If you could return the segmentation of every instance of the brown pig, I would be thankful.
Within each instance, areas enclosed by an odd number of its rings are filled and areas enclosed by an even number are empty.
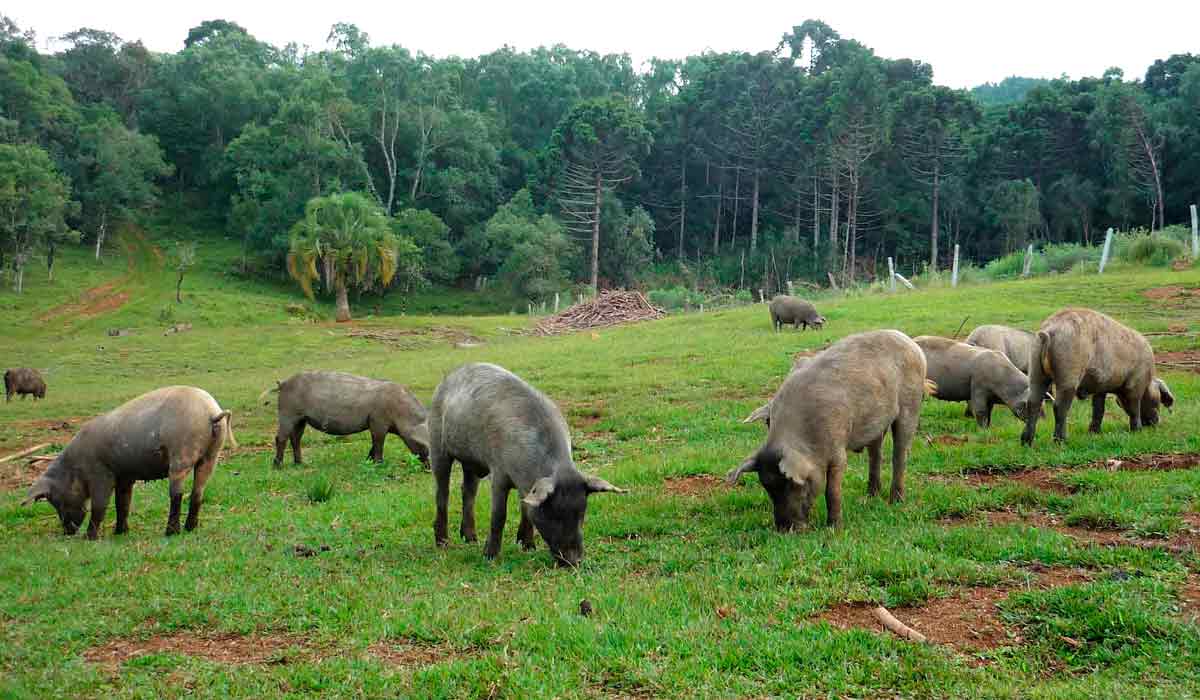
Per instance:
[[[972,346],[946,338],[934,336],[920,336],[913,339],[925,354],[927,365],[927,377],[938,386],[934,397],[946,401],[967,401],[969,414],[974,416],[980,428],[990,426],[992,407],[998,403],[1008,406],[1019,420],[1024,420],[1028,402],[1029,380],[1005,355],[993,350]]]
[[[26,395],[31,395],[37,400],[44,399],[46,394],[46,384],[40,373],[36,370],[31,368],[13,368],[7,370],[4,375],[6,402],[11,401],[12,396],[17,393],[23,400]]]

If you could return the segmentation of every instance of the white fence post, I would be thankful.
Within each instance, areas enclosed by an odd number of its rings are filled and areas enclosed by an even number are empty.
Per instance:
[[[793,283],[791,280],[787,280],[786,285],[788,292],[788,296],[794,296],[794,292]]]
[[[889,270],[889,289],[892,293],[896,291],[896,283],[893,257],[888,257],[887,259]]]
[[[955,244],[952,268],[952,272],[951,287],[957,287],[959,268],[959,252],[960,248],[958,244]]]
[[[1197,205],[1193,203],[1190,207],[1192,234],[1192,255],[1193,259],[1200,259],[1200,221],[1198,221]]]
[[[914,285],[912,283],[899,273],[894,273],[894,279],[898,279],[905,287],[911,290],[914,289]]]
[[[1033,244],[1029,244],[1026,253],[1024,263],[1022,276],[1027,278],[1030,274],[1033,256]]]
[[[560,298],[558,291],[556,292],[554,300],[554,313],[556,314],[559,312]]]
[[[1109,256],[1114,230],[1111,227],[1107,229],[1105,241],[1099,266],[1099,273],[1102,274],[1107,263]]]

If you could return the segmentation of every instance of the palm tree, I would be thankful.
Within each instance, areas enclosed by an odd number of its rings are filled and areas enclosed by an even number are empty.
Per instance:
[[[348,299],[348,287],[352,284],[363,290],[370,289],[377,283],[384,287],[390,284],[397,271],[399,254],[399,241],[390,231],[388,219],[380,207],[365,195],[354,191],[310,199],[306,205],[304,218],[293,226],[290,236],[290,248],[287,260],[289,274],[298,282],[308,298],[313,299],[312,282],[323,278],[327,290],[332,285],[336,298],[336,321],[343,322],[351,319]],[[325,274],[319,272],[318,264]]]

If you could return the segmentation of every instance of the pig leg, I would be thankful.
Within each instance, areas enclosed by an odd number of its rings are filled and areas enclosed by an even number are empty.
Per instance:
[[[118,481],[116,487],[116,515],[117,519],[114,534],[120,535],[128,532],[128,518],[131,502],[133,486],[135,482],[131,479]]]
[[[830,527],[838,527],[841,523],[842,499],[842,483],[847,464],[847,459],[844,451],[840,451],[834,457],[832,462],[827,467],[827,474],[825,491],[827,512],[827,522]]]
[[[992,404],[989,398],[987,391],[981,387],[976,387],[973,382],[972,386],[971,395],[968,405],[968,415],[973,415],[979,428],[986,428],[990,427],[990,423],[992,408]]]
[[[198,525],[198,519],[203,500],[205,486],[215,467],[217,457],[214,453],[211,459],[206,457],[195,469],[193,477],[193,487],[190,495],[188,515],[184,526],[187,531],[193,531]]]
[[[386,428],[380,429],[377,425],[370,428],[372,442],[372,446],[368,457],[377,464],[383,464],[383,450],[387,432]]]
[[[905,493],[904,478],[908,453],[917,428],[919,413],[919,402],[916,409],[909,414],[902,412],[892,426],[893,453],[892,458],[892,476],[889,502],[894,504],[903,501]]]
[[[1077,393],[1077,386],[1064,386],[1060,387],[1056,384],[1054,407],[1055,424],[1054,441],[1064,442],[1067,438],[1067,424],[1071,407]]]
[[[491,493],[492,500],[491,507],[491,516],[489,537],[484,550],[485,557],[490,560],[495,559],[501,551],[502,536],[507,514],[507,500],[508,494],[512,487],[508,480],[499,474],[494,474]]]
[[[448,546],[448,518],[447,511],[449,492],[450,473],[453,462],[453,457],[435,450],[432,454],[432,471],[435,479],[436,491],[436,512],[434,525],[435,545],[442,547]]]
[[[295,425],[290,434],[290,439],[293,455],[293,460],[295,465],[302,465],[301,443],[301,439],[307,424],[307,420],[300,420]]]
[[[1092,395],[1092,415],[1089,427],[1089,432],[1094,433],[1100,433],[1103,419],[1105,412],[1105,404],[1106,394],[1102,392]]]
[[[182,473],[172,473],[169,477],[169,483],[170,503],[167,527],[165,531],[166,536],[176,535],[180,533],[180,523],[179,523],[183,489],[183,482],[184,474]]]
[[[460,535],[466,543],[473,543],[477,542],[475,515],[475,502],[480,478],[471,467],[471,465],[463,464],[462,500],[462,520],[460,528]]]
[[[1139,384],[1133,389],[1126,387],[1122,389],[1124,399],[1125,409],[1129,416],[1130,431],[1137,431],[1142,427],[1141,414],[1141,399],[1146,390],[1146,385]]]
[[[104,477],[92,479],[90,486],[91,511],[87,531],[87,538],[94,541],[98,538],[101,525],[104,519],[113,488],[113,483],[111,478]]]
[[[534,537],[534,527],[528,513],[528,507],[521,503],[521,516],[517,534],[517,542],[521,545],[522,549],[527,551],[535,549],[536,545]]]
[[[881,490],[881,450],[884,436],[882,434],[879,439],[867,445],[869,460],[869,477],[867,491],[867,495],[871,497],[878,496]]]

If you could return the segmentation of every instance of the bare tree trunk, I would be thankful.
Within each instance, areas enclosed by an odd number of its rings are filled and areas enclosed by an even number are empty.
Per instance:
[[[723,170],[719,176],[720,178],[718,190],[718,205],[714,224],[713,245],[713,249],[714,257],[719,254],[720,246],[720,234],[721,222],[723,215],[723,204],[724,198],[723,193],[724,183]]]
[[[17,294],[21,294],[23,290],[23,280],[24,264],[20,262],[16,265],[15,286],[15,290]]]
[[[829,251],[829,268],[834,268],[838,247],[839,205],[839,183],[838,172],[835,164],[833,167],[831,195]]]
[[[184,277],[184,272],[180,270],[177,277],[176,295],[176,299],[177,303],[181,303],[181,290],[182,284]]]
[[[678,240],[678,256],[681,261],[684,259],[684,240],[686,216],[687,189],[686,172],[686,157],[681,157],[680,174],[681,189],[680,200],[680,218]]]
[[[754,172],[751,231],[751,235],[750,248],[752,252],[756,249],[757,241],[759,204],[759,192],[760,174],[757,167]]]
[[[734,206],[730,240],[732,245],[738,244],[736,240],[740,205],[740,175],[741,167],[735,168],[735,183]]]
[[[99,228],[98,227],[95,249],[95,260],[101,260],[101,249],[106,230],[106,211],[102,209]]]
[[[820,233],[820,218],[819,197],[820,193],[818,169],[814,164],[813,177],[813,252],[814,258],[818,257]]]
[[[47,251],[47,258],[48,280],[52,282],[54,278],[53,278],[56,249],[56,245],[52,242],[50,242]]]
[[[592,243],[591,276],[591,283],[593,294],[598,294],[598,263],[600,228],[601,190],[601,173],[597,171],[594,177],[594,195]]]
[[[796,197],[794,211],[794,243],[799,244],[802,236],[801,227],[802,199],[800,189],[800,176],[797,176],[796,185]]]
[[[936,273],[938,266],[939,210],[940,176],[939,165],[935,160],[934,167],[932,185],[932,216],[930,237],[931,245],[930,270]]]
[[[341,274],[335,274],[335,279],[334,283],[336,296],[335,311],[335,320],[338,322],[346,322],[351,320],[351,315],[348,300],[348,293],[346,283]]]

